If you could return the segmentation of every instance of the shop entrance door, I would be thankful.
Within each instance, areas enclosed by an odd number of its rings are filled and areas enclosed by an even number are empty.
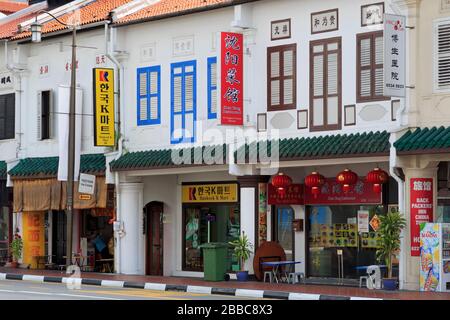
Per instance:
[[[159,202],[151,202],[145,207],[145,211],[147,222],[146,229],[147,227],[147,240],[146,275],[163,275],[163,203]]]
[[[52,218],[53,216],[53,224],[52,222],[53,228],[53,242],[52,246],[53,248],[54,262],[58,265],[65,265],[67,260],[63,257],[66,256],[67,236],[67,222],[66,215],[64,211],[53,211]]]
[[[294,211],[291,207],[287,206],[276,206],[275,215],[275,220],[274,218],[275,225],[274,232],[275,230],[274,239],[281,245],[285,252],[287,260],[295,260],[294,255],[294,232],[292,227],[292,223],[294,218]]]

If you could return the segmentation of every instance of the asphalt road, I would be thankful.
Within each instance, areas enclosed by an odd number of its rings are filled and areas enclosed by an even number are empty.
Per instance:
[[[246,300],[246,298],[230,296],[213,295],[178,292],[156,291],[140,289],[116,288],[112,288],[88,285],[82,285],[80,290],[74,289],[69,289],[65,284],[41,283],[35,283],[31,282],[6,280],[7,281],[0,281],[0,300]]]

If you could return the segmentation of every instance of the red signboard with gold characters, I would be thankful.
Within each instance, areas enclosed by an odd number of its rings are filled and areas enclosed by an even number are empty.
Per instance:
[[[221,124],[226,125],[243,125],[243,108],[244,93],[243,62],[243,35],[241,34],[228,32],[222,32],[221,35],[221,116]]]
[[[302,184],[292,184],[286,188],[286,192],[284,196],[281,195],[273,185],[270,182],[268,185],[268,205],[304,205],[304,188]]]

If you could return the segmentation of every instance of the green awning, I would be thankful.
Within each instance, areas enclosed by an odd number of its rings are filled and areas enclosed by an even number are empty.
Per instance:
[[[388,156],[390,147],[389,140],[389,133],[385,131],[381,132],[373,132],[342,135],[333,135],[305,138],[298,138],[284,139],[279,141],[280,149],[280,160],[285,161],[306,159],[339,158],[359,156]],[[165,149],[163,150],[153,150],[127,153],[116,160],[111,162],[110,166],[112,171],[138,170],[141,169],[155,169],[181,167],[173,162],[171,157],[172,149]],[[208,164],[194,157],[200,155],[205,148],[196,147],[194,148],[176,149],[180,157],[186,152],[190,152],[191,158],[191,164],[180,166],[199,166]],[[245,159],[248,160],[250,152],[259,149],[255,148],[256,144],[245,145]],[[223,144],[223,163],[226,163],[227,147]],[[272,142],[267,143],[269,157]],[[234,156],[240,155],[244,149],[240,149]]]
[[[419,128],[414,130],[410,130],[402,136],[399,140],[394,143],[394,145],[399,155],[431,153],[450,153],[450,127],[434,127],[430,128]]]
[[[38,158],[30,158],[22,159],[14,168],[9,171],[10,176],[14,178],[33,178],[52,177],[57,175],[58,167],[59,157],[42,157]],[[80,166],[80,172],[91,174],[104,174],[106,170],[106,160],[104,154],[88,154],[86,155],[81,155]]]
[[[126,153],[119,158],[110,163],[110,167],[112,171],[116,171],[154,169],[160,169],[187,166],[201,166],[206,165],[201,156],[205,151],[213,156],[215,155],[215,151],[217,148],[221,148],[222,154],[220,157],[225,165],[226,161],[226,146],[225,144],[221,146],[197,147],[193,148],[173,149],[153,150]],[[184,155],[187,155],[188,163],[180,164],[174,163],[172,160],[172,150],[173,150],[177,153],[177,157],[183,158]],[[205,150],[206,148],[210,148],[210,150]]]
[[[386,130],[382,132],[373,132],[339,135],[331,135],[302,138],[292,138],[279,140],[279,157],[281,161],[321,159],[326,158],[342,158],[372,156],[388,156],[390,147],[389,139],[390,135]],[[249,157],[254,158],[260,147],[256,142],[245,146],[245,155],[247,161]],[[273,141],[267,142],[267,156],[271,157],[271,150]],[[244,146],[238,150],[237,156],[242,157]]]

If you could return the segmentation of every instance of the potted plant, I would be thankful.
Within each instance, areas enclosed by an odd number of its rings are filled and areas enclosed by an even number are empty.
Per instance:
[[[244,263],[250,258],[251,250],[253,246],[243,231],[242,235],[237,239],[228,243],[234,247],[234,255],[240,262],[240,267],[241,271],[238,271],[236,274],[238,281],[248,281],[248,271],[245,271]]]
[[[20,235],[16,233],[14,236],[14,240],[11,242],[10,247],[11,252],[12,256],[12,260],[11,267],[16,268],[17,268],[19,264],[19,260],[22,256],[23,245],[23,241]]]
[[[378,231],[381,241],[381,246],[376,253],[378,261],[384,261],[386,265],[388,273],[388,277],[383,279],[383,287],[388,290],[395,290],[397,287],[397,278],[392,277],[392,267],[393,259],[400,250],[401,231],[406,225],[406,221],[400,212],[389,212],[385,215],[380,215],[380,227]]]

